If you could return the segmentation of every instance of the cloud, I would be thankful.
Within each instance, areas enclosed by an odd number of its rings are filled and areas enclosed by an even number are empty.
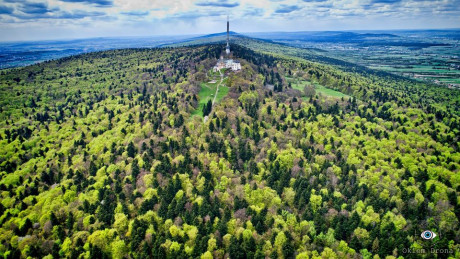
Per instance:
[[[275,13],[281,14],[290,13],[294,11],[302,9],[299,6],[295,5],[280,5],[275,11]]]
[[[398,3],[403,1],[401,0],[372,0],[372,3],[381,4],[393,4]]]
[[[260,17],[264,15],[265,13],[265,9],[261,8],[251,8],[247,10],[246,10],[243,15],[243,16],[248,17],[248,16],[250,17],[257,16],[255,17]]]
[[[0,14],[10,14],[12,13],[14,9],[10,7],[6,6],[0,6]]]
[[[231,8],[239,6],[239,3],[237,2],[219,1],[203,1],[205,2],[201,2],[195,3],[196,6],[207,7],[205,6],[216,7],[220,7]]]
[[[366,4],[359,6],[365,10],[371,10],[375,8],[374,5],[370,4]]]
[[[126,12],[120,12],[120,14],[131,16],[140,16],[140,17],[149,15],[150,12],[148,11],[128,11]]]
[[[63,20],[76,20],[85,18],[90,17],[102,17],[106,15],[106,13],[102,12],[91,12],[80,10],[74,10],[70,12],[66,11],[62,11],[42,13],[22,14],[13,14],[11,15],[22,20],[40,20],[44,19]]]
[[[77,20],[89,17],[94,18],[102,18],[107,16],[106,12],[92,11],[70,8],[64,5],[54,6],[49,6],[48,1],[34,2],[27,0],[2,0],[10,4],[14,3],[14,5],[8,6],[0,6],[0,14],[5,14],[14,21],[19,23],[26,22],[32,23],[41,20]],[[93,3],[101,3],[108,0],[99,0],[97,1],[87,1]]]
[[[23,0],[3,0],[3,2],[10,3],[23,3],[27,1]]]
[[[116,36],[129,35],[177,34],[194,32],[201,33],[212,33],[221,30],[228,14],[232,22],[232,30],[241,32],[277,30],[281,31],[308,30],[334,30],[440,28],[458,28],[460,13],[460,0],[343,0],[339,1],[329,0],[0,0],[0,40],[7,40],[20,37],[22,39],[37,37],[42,38],[56,38],[56,30],[61,28],[62,36],[79,37],[106,35]],[[48,35],[38,35],[37,30],[49,31]]]
[[[91,4],[100,7],[109,7],[113,6],[113,1],[111,0],[59,0],[63,2],[74,3],[80,3]]]
[[[333,4],[327,3],[322,4],[324,3],[320,4],[319,4],[314,7],[319,8],[325,8],[329,9],[333,8]]]
[[[43,14],[47,13],[52,12],[59,9],[48,9],[48,5],[44,3],[28,2],[23,2],[25,3],[21,3],[20,11],[21,11],[27,14]]]
[[[99,17],[104,16],[107,14],[103,12],[89,12],[81,10],[75,10],[77,11],[69,12],[63,12],[52,18],[57,19],[82,19],[88,17]]]
[[[178,13],[168,17],[168,18],[179,19],[188,20],[192,19],[196,19],[204,17],[213,17],[225,15],[225,12],[215,11],[203,13],[198,11],[190,11],[188,12]]]

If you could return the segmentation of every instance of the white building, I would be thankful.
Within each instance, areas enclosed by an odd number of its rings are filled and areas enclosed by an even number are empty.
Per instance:
[[[232,71],[236,71],[241,70],[241,65],[239,61],[231,59],[227,59],[229,60],[226,60],[226,65],[225,63],[226,68],[230,68]]]
[[[230,59],[225,60],[221,57],[217,63],[213,68],[213,71],[216,72],[221,69],[225,68],[230,69],[233,71],[236,71],[241,70],[241,64],[240,62],[236,60]]]

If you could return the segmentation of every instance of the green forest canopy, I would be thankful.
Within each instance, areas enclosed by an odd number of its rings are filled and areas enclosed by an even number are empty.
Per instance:
[[[290,258],[397,257],[419,257],[414,254],[403,254],[404,248],[446,249],[451,257],[459,257],[460,174],[459,131],[459,92],[395,78],[343,71],[339,67],[311,62],[303,58],[301,49],[279,46],[253,41],[233,48],[233,55],[242,62],[243,71],[227,74],[228,95],[213,107],[207,122],[192,114],[198,109],[200,85],[220,54],[222,45],[151,49],[127,49],[90,53],[0,72],[0,224],[0,255],[9,258],[25,257],[116,258],[173,257]],[[317,95],[305,97],[303,92],[289,87],[287,77],[318,84],[347,95],[340,98]],[[425,241],[417,234],[426,229],[443,234],[431,241]]]

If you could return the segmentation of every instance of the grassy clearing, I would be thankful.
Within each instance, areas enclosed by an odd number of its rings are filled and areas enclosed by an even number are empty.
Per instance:
[[[213,101],[215,92],[220,82],[220,76],[219,72],[214,73],[211,71],[207,73],[212,74],[212,78],[207,79],[210,81],[213,80],[217,81],[214,83],[210,83],[204,82],[200,84],[201,89],[198,94],[199,100],[199,105],[196,110],[192,112],[192,116],[198,116],[203,117],[203,107],[209,100]],[[225,78],[222,83],[219,87],[219,91],[216,98],[216,103],[218,103],[229,93],[229,88],[225,85],[226,81]]]
[[[212,94],[214,94],[216,90],[217,84],[201,83],[200,87],[201,87],[200,91],[198,95],[199,99],[199,105],[197,109],[193,112],[192,113],[193,116],[197,115],[201,117],[203,117],[203,106],[210,100],[212,100],[213,96]]]
[[[349,96],[338,91],[333,90],[325,87],[319,84],[315,84],[315,89],[317,93],[320,93],[324,95],[338,98],[345,97],[349,97]]]
[[[229,90],[228,86],[222,85],[219,87],[219,91],[216,98],[216,102],[218,103],[228,94]]]
[[[291,84],[291,87],[300,91],[303,92],[303,90],[305,86],[310,84],[311,83],[307,81],[302,79],[294,78],[296,79],[292,78],[286,77]]]

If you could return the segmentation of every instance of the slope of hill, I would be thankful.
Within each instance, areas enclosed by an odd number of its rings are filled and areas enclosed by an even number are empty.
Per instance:
[[[0,42],[0,69],[25,66],[41,62],[85,53],[112,49],[133,48],[150,48],[172,43],[184,41],[197,36],[186,35],[182,36],[143,37],[106,38],[102,37],[98,38],[68,40],[13,42]]]
[[[346,63],[359,64],[360,68],[367,67],[369,72],[374,70],[413,79],[419,81],[423,81],[451,88],[460,88],[460,72],[458,62],[459,44],[458,37],[460,30],[452,30],[378,31],[334,32],[288,32],[254,33],[249,34],[249,36],[261,38],[296,47],[313,49],[323,56],[328,57],[323,60],[328,62],[334,59],[342,60]]]
[[[337,67],[306,60],[302,50],[267,42],[250,40],[232,47],[234,57],[242,62],[243,70],[237,73],[227,72],[228,94],[212,107],[207,122],[193,115],[199,106],[199,90],[223,49],[219,44],[171,48],[115,50],[86,54],[0,72],[0,223],[0,255],[9,258],[27,257],[114,258],[294,258],[328,258],[408,256],[407,249],[442,249],[455,258],[459,256],[460,174],[458,92],[396,79],[343,71]],[[420,233],[428,228],[439,235],[431,242],[421,238]]]

